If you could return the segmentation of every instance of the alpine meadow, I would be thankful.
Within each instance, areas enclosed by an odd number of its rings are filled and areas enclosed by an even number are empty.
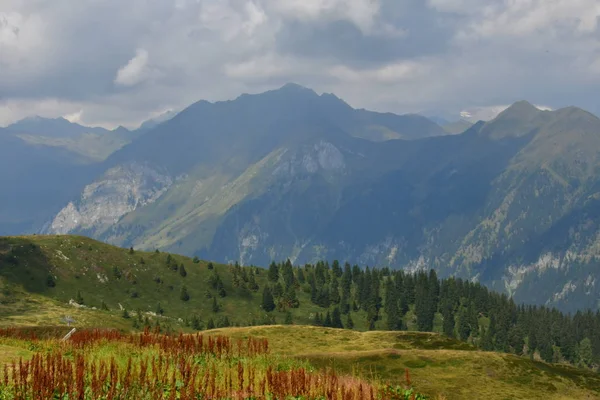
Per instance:
[[[600,399],[600,68],[600,10],[597,0],[162,0],[35,0],[1,0],[0,5],[0,400],[545,400]]]

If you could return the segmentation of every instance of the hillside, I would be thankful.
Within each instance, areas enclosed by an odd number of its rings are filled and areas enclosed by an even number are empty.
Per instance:
[[[405,368],[409,369],[412,382],[419,392],[429,396],[442,395],[449,400],[471,398],[484,399],[549,399],[600,398],[600,379],[597,374],[565,366],[551,365],[514,356],[480,351],[471,346],[434,334],[398,332],[360,332],[304,326],[272,326],[268,327],[231,328],[213,330],[210,334],[244,338],[248,337],[267,338],[272,352],[305,360],[320,368],[333,368],[340,373],[351,373],[371,379],[378,379],[396,384],[404,379]]]
[[[273,260],[291,259],[295,264],[312,263],[324,259],[409,270],[435,268],[440,275],[473,279],[522,301],[558,307],[566,311],[598,307],[600,288],[595,282],[598,228],[596,214],[599,182],[600,119],[575,107],[543,112],[525,101],[517,102],[490,121],[477,123],[461,134],[449,135],[431,121],[415,115],[396,115],[357,110],[332,94],[320,94],[292,83],[278,89],[221,102],[199,101],[108,157],[98,173],[59,206],[42,232],[83,234],[119,246],[166,251],[244,265],[267,265]]]

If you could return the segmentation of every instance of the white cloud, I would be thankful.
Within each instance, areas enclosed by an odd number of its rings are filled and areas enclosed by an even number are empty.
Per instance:
[[[124,66],[118,70],[114,82],[119,85],[126,86],[131,86],[139,83],[145,79],[147,75],[148,52],[143,49],[138,49],[135,56]]]
[[[375,18],[379,12],[380,8],[380,4],[379,0],[287,0],[283,1],[279,0],[272,0],[273,6],[279,12],[283,15],[288,18],[304,20],[318,20],[324,18],[328,20],[349,20],[367,34],[373,28]]]
[[[79,110],[79,111],[72,113],[64,115],[63,118],[64,118],[70,122],[75,123],[80,123],[82,120],[83,110]]]
[[[259,92],[292,81],[338,95],[354,106],[403,113],[436,108],[453,115],[479,107],[493,107],[522,99],[557,107],[574,104],[600,113],[596,94],[600,89],[600,48],[598,18],[600,13],[598,0],[433,0],[408,2],[395,0],[192,0],[158,1],[136,0],[128,3],[120,0],[0,0],[0,125],[28,115],[60,116],[79,113],[81,123],[108,126],[133,126],[162,109],[180,109],[201,98],[211,101],[233,98],[243,92]]]

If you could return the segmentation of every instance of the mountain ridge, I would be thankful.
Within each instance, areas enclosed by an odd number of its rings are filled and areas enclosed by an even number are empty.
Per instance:
[[[594,150],[600,146],[600,120],[575,107],[546,112],[525,101],[516,102],[490,121],[480,121],[459,134],[449,135],[434,122],[415,115],[399,116],[354,109],[335,95],[323,94],[292,84],[260,94],[242,95],[233,100],[217,102],[198,101],[114,153],[102,163],[102,171],[56,214],[44,233],[83,233],[113,244],[149,249],[157,248],[224,261],[262,265],[285,258],[299,263],[325,259],[342,259],[363,265],[384,265],[411,270],[433,267],[441,274],[478,280],[525,302],[532,294],[526,288],[538,284],[544,286],[535,296],[536,302],[567,307],[592,303],[599,292],[584,289],[597,252],[593,234],[582,229],[584,202],[599,191],[600,159]],[[556,239],[575,231],[570,244],[557,248],[529,245],[550,232]],[[545,259],[557,260],[562,279],[551,278]],[[561,295],[567,282],[580,288]]]

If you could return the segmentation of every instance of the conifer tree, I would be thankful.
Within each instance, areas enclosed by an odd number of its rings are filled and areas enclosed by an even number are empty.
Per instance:
[[[269,281],[273,282],[273,283],[278,281],[279,277],[279,272],[277,264],[273,261],[270,265],[269,267],[268,274],[267,276]]]
[[[213,313],[216,313],[220,311],[220,307],[217,301],[216,297],[213,297],[212,302],[212,309]]]
[[[339,304],[341,299],[340,300],[339,285],[338,278],[334,277],[331,282],[329,297],[330,297],[330,304]]]
[[[182,277],[186,277],[187,276],[187,272],[184,265],[182,264],[180,264],[179,269],[179,273]]]
[[[396,287],[394,283],[391,279],[387,279],[385,286],[385,299],[384,310],[387,316],[387,329],[393,331],[402,329],[402,321],[398,305],[398,297],[396,291]]]
[[[352,330],[354,327],[354,323],[351,317],[351,314],[349,313],[348,312],[346,324],[346,328]]]
[[[187,302],[190,298],[187,289],[185,285],[181,287],[180,294],[180,299],[185,302]]]
[[[320,313],[317,312],[315,316],[314,325],[317,326],[322,326],[323,324],[322,318]]]
[[[267,286],[265,286],[263,290],[262,301],[262,308],[267,312],[273,311],[275,309],[275,305],[273,296],[270,288],[267,284]]]
[[[336,306],[333,310],[331,317],[331,327],[335,328],[339,328],[343,329],[344,327],[341,318],[341,313],[339,308],[337,307]]]
[[[215,324],[213,319],[212,317],[208,320],[207,327],[208,330],[215,329]]]
[[[323,326],[326,327],[332,327],[332,322],[331,315],[329,311],[327,311],[325,318],[323,322]]]

